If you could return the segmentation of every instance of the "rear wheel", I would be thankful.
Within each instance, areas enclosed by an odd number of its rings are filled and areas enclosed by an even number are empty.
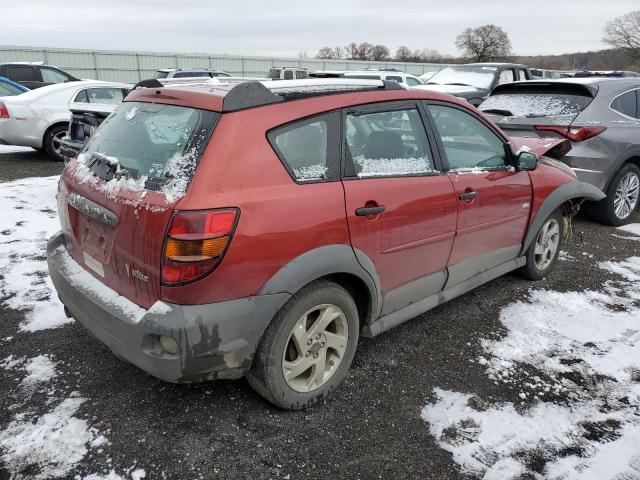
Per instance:
[[[64,125],[58,125],[48,130],[43,139],[43,149],[52,160],[57,161],[64,161],[64,158],[61,153],[61,144],[62,138],[67,134],[68,126]]]
[[[561,214],[557,211],[550,215],[543,224],[526,252],[526,265],[519,270],[520,274],[524,277],[531,280],[540,280],[549,274],[556,264],[564,236],[564,220]]]
[[[633,164],[628,163],[624,165],[613,178],[606,192],[606,198],[597,203],[593,203],[588,206],[588,210],[596,220],[607,225],[620,226],[631,222],[633,212],[637,209],[640,192],[640,168]]]
[[[349,368],[357,347],[359,326],[357,306],[349,293],[339,285],[328,281],[319,281],[309,285],[296,294],[277,314],[263,337],[247,377],[250,384],[258,393],[278,407],[294,410],[301,409],[312,405],[329,395],[343,380]]]

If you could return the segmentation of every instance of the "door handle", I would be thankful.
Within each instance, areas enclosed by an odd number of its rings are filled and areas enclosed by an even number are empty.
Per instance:
[[[384,212],[385,210],[385,206],[383,205],[376,205],[378,206],[366,207],[362,207],[355,210],[355,215],[358,216],[366,216],[377,215]]]
[[[459,194],[458,197],[459,200],[468,201],[472,200],[478,197],[478,193],[474,191],[470,191],[468,192],[464,192]]]

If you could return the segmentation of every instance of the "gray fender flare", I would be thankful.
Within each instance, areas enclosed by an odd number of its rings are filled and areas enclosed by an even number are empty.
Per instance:
[[[578,181],[574,181],[562,185],[555,189],[543,202],[531,223],[524,240],[520,255],[523,255],[531,244],[546,219],[560,206],[568,200],[579,199],[583,199],[597,201],[604,199],[606,195],[599,188],[587,183]]]
[[[345,273],[353,275],[363,281],[369,291],[371,302],[371,318],[366,320],[371,321],[379,315],[381,294],[379,277],[372,260],[363,252],[354,248],[350,245],[334,244],[310,250],[290,261],[271,277],[261,288],[258,295],[266,295],[287,292],[293,295],[304,286],[322,277],[333,274]]]

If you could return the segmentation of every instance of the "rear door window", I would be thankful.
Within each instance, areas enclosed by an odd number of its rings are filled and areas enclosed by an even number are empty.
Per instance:
[[[376,111],[369,113],[365,110],[358,110],[347,113],[345,124],[346,149],[345,154],[345,176],[362,178],[371,177],[399,176],[432,174],[436,172],[430,146],[426,132],[417,108],[406,108],[384,111]]]
[[[43,82],[48,83],[62,83],[73,80],[69,76],[55,69],[47,67],[39,67],[42,75]]]
[[[287,80],[293,79],[293,71],[289,70],[286,70],[284,73],[284,79]]]
[[[339,130],[340,116],[338,112],[331,112],[286,125],[273,130],[268,133],[268,140],[292,177],[298,182],[313,182],[339,179]]]
[[[498,84],[502,84],[512,82],[514,81],[514,74],[513,70],[509,69],[506,69],[501,71],[499,77]]]
[[[215,112],[171,105],[131,102],[126,102],[102,123],[96,133],[92,136],[83,152],[85,162],[90,163],[93,157],[107,159],[110,163],[114,163],[129,176],[136,179],[145,178],[150,185],[146,188],[157,189],[168,184],[175,191],[184,193],[202,153],[208,142],[220,114]]]
[[[17,82],[26,81],[41,81],[35,70],[32,66],[22,65],[11,65],[6,67],[6,76],[12,80]]]
[[[638,90],[632,90],[615,97],[611,103],[611,109],[628,117],[637,118],[639,117],[638,112],[638,105],[637,94]]]
[[[303,79],[308,78],[308,75],[306,71],[296,71],[295,74],[296,79]]]
[[[450,169],[454,171],[462,171],[485,170],[499,168],[504,168],[507,164],[505,145],[502,139],[480,120],[474,116],[460,109],[441,105],[428,105],[428,109],[433,117],[437,132],[440,136],[449,164]]]

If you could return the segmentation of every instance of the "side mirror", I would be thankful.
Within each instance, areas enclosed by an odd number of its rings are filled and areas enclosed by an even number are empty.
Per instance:
[[[535,170],[537,166],[538,162],[538,156],[531,152],[525,151],[521,151],[518,155],[516,159],[516,163],[515,168],[518,170]]]

